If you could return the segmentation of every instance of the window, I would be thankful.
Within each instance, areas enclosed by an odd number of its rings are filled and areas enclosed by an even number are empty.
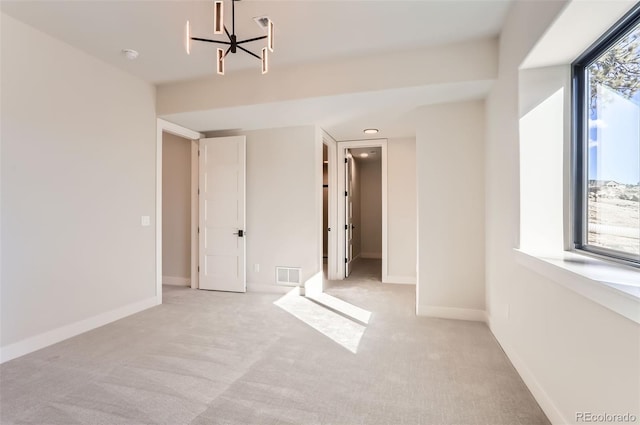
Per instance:
[[[637,6],[573,64],[574,91],[573,96],[574,130],[574,178],[573,182],[574,204],[574,244],[576,249],[630,263],[640,267],[640,6]]]

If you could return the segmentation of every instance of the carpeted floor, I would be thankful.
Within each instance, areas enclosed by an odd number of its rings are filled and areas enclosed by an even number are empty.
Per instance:
[[[164,304],[0,366],[0,423],[5,424],[93,424],[116,425],[143,424],[302,424],[485,424],[490,425],[549,424],[545,416],[483,323],[421,318],[414,315],[415,286],[380,284],[377,263],[363,261],[345,282],[329,282],[326,293],[360,308],[355,325],[343,325],[350,314],[327,309],[308,299],[282,299],[282,295],[253,293],[237,294],[201,291],[165,286]],[[332,338],[331,332],[339,332],[338,338]]]

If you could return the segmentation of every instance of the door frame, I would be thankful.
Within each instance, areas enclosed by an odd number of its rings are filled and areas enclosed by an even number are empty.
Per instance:
[[[346,156],[346,150],[352,148],[360,148],[381,147],[381,172],[382,232],[382,283],[389,283],[388,266],[388,240],[387,197],[387,139],[367,139],[369,140],[347,141],[343,141],[337,142],[337,160],[339,164],[344,164]],[[345,278],[345,269],[344,258],[346,258],[346,236],[344,231],[337,232],[337,258],[343,260],[338,262],[338,271],[339,275],[336,279],[341,280]],[[346,209],[344,196],[337,196],[338,200],[337,211],[343,213],[338,213],[337,229],[344,229],[346,220],[345,214]],[[337,193],[341,194],[345,192],[345,166],[337,167]]]
[[[328,232],[327,245],[327,280],[337,280],[341,279],[339,271],[338,251],[337,247],[338,243],[338,211],[337,206],[338,202],[337,189],[337,143],[333,137],[323,130],[322,133],[322,141],[323,145],[327,146],[328,174],[328,221],[327,226],[332,230]],[[321,248],[320,255],[320,265],[323,266],[323,254]],[[323,234],[320,234],[320,242],[323,238]],[[322,170],[320,177],[322,183]],[[319,220],[322,221],[322,215]]]
[[[186,139],[191,140],[191,205],[192,209],[191,218],[191,273],[190,280],[192,288],[197,288],[197,251],[198,243],[197,228],[198,224],[197,205],[197,186],[198,182],[197,171],[198,173],[197,150],[198,140],[205,136],[198,132],[162,119],[157,117],[156,146],[156,206],[155,216],[156,238],[155,242],[156,256],[156,304],[162,304],[162,189],[162,175],[163,171],[162,166],[163,159],[162,155],[163,139],[163,133],[169,133]],[[196,147],[195,154],[195,190],[194,187],[194,143]],[[196,203],[195,214],[195,221],[194,218],[194,198]]]

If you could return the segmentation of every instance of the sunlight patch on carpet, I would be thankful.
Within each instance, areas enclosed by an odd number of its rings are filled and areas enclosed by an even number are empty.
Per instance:
[[[363,309],[340,299],[325,293],[320,293],[313,295],[307,295],[308,298],[329,308],[364,324],[368,324],[371,317],[371,312]]]
[[[273,303],[351,352],[355,354],[366,328],[365,326],[348,319],[302,296],[298,295],[297,287]]]

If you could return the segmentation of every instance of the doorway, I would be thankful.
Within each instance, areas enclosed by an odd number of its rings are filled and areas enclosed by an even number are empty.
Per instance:
[[[198,239],[197,234],[198,218],[197,213],[198,209],[197,200],[198,176],[193,170],[197,171],[198,141],[202,136],[200,133],[158,118],[156,136],[156,209],[155,213],[156,223],[156,291],[157,304],[162,304],[163,264],[163,160],[163,141],[166,135],[177,136],[190,143],[191,157],[191,176],[190,197],[191,201],[190,210],[190,264],[189,283],[192,288],[197,288],[198,275],[197,271]]]
[[[191,249],[192,245],[191,222],[191,181],[192,173],[191,140],[163,131],[162,138],[162,227],[162,284],[176,286],[191,286]]]
[[[329,166],[328,153],[328,149],[327,145],[323,144],[323,186],[323,205],[322,209],[323,231],[322,245],[323,265],[323,275],[326,280],[328,276],[328,251],[329,247],[328,245],[330,229],[329,224],[329,175],[328,170]]]
[[[338,251],[338,200],[337,165],[337,142],[327,133],[323,131],[322,138],[322,161],[321,168],[322,172],[321,176],[322,192],[322,231],[321,238],[322,242],[320,263],[322,266],[323,285],[328,280],[332,280],[341,279],[340,263]]]
[[[382,281],[382,147],[347,148],[345,167],[346,204],[345,209],[345,247],[347,258],[345,265],[345,277],[353,276],[359,279],[365,278],[371,280]]]
[[[338,227],[338,241],[339,256],[342,260],[340,270],[340,279],[348,278],[355,271],[359,277],[371,278],[379,281],[388,282],[387,261],[387,144],[386,138],[376,140],[348,141],[338,143],[338,162],[343,165],[338,168]]]

